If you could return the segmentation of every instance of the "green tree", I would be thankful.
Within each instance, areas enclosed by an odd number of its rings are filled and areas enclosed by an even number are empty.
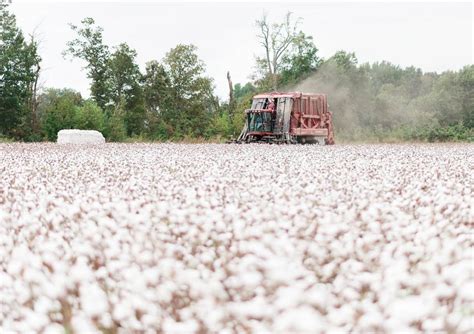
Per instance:
[[[204,63],[199,59],[196,53],[197,49],[194,45],[184,45],[180,44],[169,51],[164,59],[164,65],[170,81],[171,91],[171,104],[169,114],[169,123],[174,129],[175,135],[202,136],[207,125],[216,109],[216,101],[213,95],[213,89],[212,80],[204,75],[205,71]]]
[[[467,65],[460,71],[459,76],[459,85],[462,92],[462,108],[463,122],[466,127],[473,129],[474,127],[474,65]]]
[[[127,136],[127,131],[124,120],[125,111],[124,106],[124,102],[118,104],[112,112],[110,116],[107,120],[107,125],[106,129],[105,134],[108,139],[112,141],[117,141],[119,142],[124,140]]]
[[[347,51],[340,50],[335,53],[329,60],[330,61],[334,61],[337,65],[339,67],[345,70],[353,69],[357,66],[358,62],[358,60],[354,52],[350,53],[346,52]]]
[[[48,140],[53,141],[57,140],[57,134],[59,130],[77,128],[76,119],[77,110],[82,103],[82,99],[80,93],[69,89],[49,89],[41,95],[40,94],[38,110],[43,130],[45,135]]]
[[[17,138],[23,138],[31,132],[32,112],[31,106],[32,88],[37,79],[39,72],[39,65],[41,60],[37,52],[37,44],[32,37],[30,42],[26,41],[22,32],[17,26],[15,16],[8,11],[8,5],[5,1],[1,1],[0,4],[0,134],[11,136]]]
[[[77,37],[67,43],[67,48],[64,52],[64,55],[69,55],[83,60],[87,63],[85,67],[88,72],[88,78],[92,79],[91,88],[91,96],[104,111],[110,100],[110,90],[108,84],[109,80],[108,63],[110,55],[108,47],[103,41],[103,29],[95,24],[94,18],[86,18],[81,21],[82,26],[78,26],[70,24],[71,29],[77,34]]]
[[[127,102],[133,98],[134,90],[139,84],[141,74],[138,66],[136,63],[136,58],[137,54],[135,50],[131,49],[125,42],[116,47],[107,64],[110,72],[109,79],[109,86],[112,99],[116,105],[122,101],[122,97]]]
[[[142,79],[145,104],[147,115],[147,132],[150,137],[155,138],[164,139],[167,135],[167,129],[165,121],[171,119],[172,108],[171,83],[164,66],[157,61],[151,61],[146,64],[146,69]]]
[[[239,83],[235,84],[234,87],[234,98],[238,101],[247,95],[256,93],[257,91],[257,89],[252,83],[248,82],[243,86]]]
[[[106,129],[105,125],[106,121],[106,117],[104,112],[96,102],[92,100],[86,100],[81,106],[77,108],[75,113],[74,124],[76,128],[86,130],[96,130],[102,132]]]
[[[144,103],[143,89],[140,84],[141,74],[138,66],[136,63],[136,51],[130,48],[126,43],[121,43],[115,50],[111,56],[108,63],[110,73],[109,78],[110,83],[109,87],[112,99],[116,109],[119,104],[123,104],[122,108],[125,110],[124,118],[128,135],[140,135],[144,128],[146,115]]]
[[[313,41],[312,36],[307,36],[301,30],[294,38],[288,53],[285,54],[282,58],[281,84],[287,84],[302,79],[319,68],[323,60],[317,56],[318,50]]]

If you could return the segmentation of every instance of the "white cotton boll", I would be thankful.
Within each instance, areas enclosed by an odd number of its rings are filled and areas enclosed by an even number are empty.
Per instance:
[[[25,280],[26,281],[30,283],[39,283],[43,280],[44,276],[44,274],[42,271],[35,268],[28,267],[24,269],[23,277]]]
[[[474,302],[474,281],[470,281],[470,282],[465,283],[458,288],[458,296],[463,300],[469,302]]]
[[[358,327],[359,325],[361,329],[368,329],[376,327],[380,327],[382,326],[384,322],[384,318],[382,314],[377,310],[371,310],[371,311],[364,313],[358,321]]]
[[[437,332],[442,332],[445,326],[444,319],[438,318],[434,319],[425,319],[422,324],[422,330],[428,332],[432,333]]]
[[[53,323],[48,325],[47,325],[43,333],[46,334],[63,334],[66,332],[65,328],[61,325],[57,323]]]
[[[214,259],[210,252],[205,252],[201,254],[199,258],[200,259],[202,263],[206,264],[210,264],[212,263]]]
[[[2,271],[0,271],[0,283],[1,281],[0,287],[7,287],[13,285],[13,281],[12,276]],[[8,272],[8,269],[7,270]]]
[[[24,267],[22,263],[20,261],[16,261],[14,260],[9,262],[7,269],[7,273],[11,275],[11,276],[15,276],[19,275],[19,274]]]
[[[197,322],[194,320],[192,320],[184,322],[177,322],[170,318],[168,318],[164,320],[163,327],[163,331],[166,333],[194,333],[198,330],[199,326]]]
[[[75,332],[80,333],[85,333],[98,334],[102,332],[97,328],[96,327],[90,319],[81,314],[77,314],[72,316],[71,323],[72,327]]]
[[[227,294],[221,282],[217,280],[209,282],[205,285],[205,288],[209,295],[216,299],[222,300],[226,298]]]
[[[112,327],[113,323],[113,320],[111,315],[109,314],[111,313],[103,313],[100,317],[99,322],[101,326],[105,328],[109,328]]]
[[[156,315],[152,315],[146,314],[142,316],[140,320],[141,322],[144,326],[144,328],[150,329],[160,327],[160,320]]]
[[[144,278],[145,282],[146,282],[153,285],[159,284],[158,283],[160,279],[160,272],[158,268],[148,268],[144,270],[142,274]]]
[[[337,326],[342,326],[353,321],[355,312],[354,308],[350,305],[349,304],[345,304],[338,308],[332,308],[328,310],[328,314],[327,316],[330,322]]]
[[[331,294],[327,286],[320,284],[316,284],[308,291],[304,292],[304,299],[313,305],[323,309],[326,309],[328,305],[332,304],[334,298]]]
[[[197,309],[201,319],[202,319],[211,332],[216,332],[222,330],[222,323],[223,323],[227,313],[227,311],[223,305],[208,304],[204,302],[197,303],[201,307],[197,307]]]
[[[434,293],[436,297],[444,299],[452,296],[455,294],[455,290],[453,287],[446,284],[440,284],[434,289]],[[470,291],[469,289],[469,291],[468,294]]]
[[[38,312],[34,312],[29,310],[27,310],[25,316],[25,322],[28,326],[29,328],[35,332],[38,332],[42,330],[49,322],[49,317],[46,315]]]
[[[47,314],[53,310],[54,310],[55,306],[55,305],[51,299],[41,296],[34,302],[34,311],[40,314]]]
[[[258,319],[271,316],[272,315],[273,307],[267,305],[265,300],[261,297],[257,297],[249,301],[245,302],[234,303],[230,305],[230,310],[231,308],[233,314],[240,316],[241,318]]]
[[[285,310],[290,309],[297,307],[303,298],[303,293],[302,291],[290,286],[291,287],[282,287],[277,290],[276,295],[276,299],[274,305],[281,309]]]
[[[431,305],[425,300],[418,296],[409,296],[402,299],[395,300],[392,304],[388,306],[387,314],[392,318],[398,321],[402,324],[409,324],[412,322],[419,320],[423,320],[431,310]]]
[[[28,287],[23,281],[18,280],[13,283],[14,285],[14,289],[17,303],[24,304],[28,301],[29,301],[32,296],[32,292],[31,291]]]
[[[171,302],[172,296],[172,292],[177,290],[177,285],[172,282],[167,282],[164,284],[162,284],[158,286],[157,293],[157,299],[161,302],[167,303]]]
[[[253,272],[249,271],[242,274],[240,274],[239,278],[244,286],[249,289],[253,289],[254,288],[260,284],[262,280],[262,274],[258,272]]]
[[[44,294],[51,299],[57,299],[62,296],[65,295],[67,286],[67,282],[68,278],[66,276],[60,275],[55,275],[53,279],[42,287]]]
[[[72,282],[80,283],[81,282],[86,282],[90,281],[93,277],[93,274],[91,270],[87,265],[82,262],[77,262],[71,269],[69,273],[69,277]]]
[[[325,323],[323,319],[320,314],[313,309],[307,306],[303,306],[298,308],[286,311],[276,317],[274,325],[274,330],[278,332],[287,332],[318,333],[324,331],[325,327]]]
[[[130,317],[134,316],[134,310],[131,304],[128,300],[122,300],[115,304],[112,315],[115,320],[122,321],[129,318]]]
[[[81,308],[88,316],[93,317],[97,317],[108,310],[107,296],[103,290],[99,287],[95,285],[84,285],[80,287],[80,294]]]
[[[472,333],[474,329],[473,319],[472,316],[464,316],[458,324],[457,331],[460,333],[467,333],[471,332]]]
[[[343,289],[340,295],[343,296],[346,301],[358,300],[360,294],[354,289],[350,287],[345,287],[347,288]]]

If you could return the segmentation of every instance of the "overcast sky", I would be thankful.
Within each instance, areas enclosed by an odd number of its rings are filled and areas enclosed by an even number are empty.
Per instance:
[[[139,64],[142,69],[147,61],[154,59],[161,60],[169,49],[180,43],[191,43],[197,45],[199,57],[206,63],[207,74],[214,79],[217,94],[224,99],[227,95],[226,71],[231,72],[234,83],[248,81],[253,69],[255,56],[261,52],[257,43],[255,22],[265,11],[271,20],[280,20],[288,10],[303,19],[301,28],[305,33],[313,36],[321,57],[328,58],[338,50],[354,51],[360,62],[387,60],[405,67],[413,65],[427,71],[457,70],[473,62],[473,6],[471,2],[455,3],[376,3],[372,2],[360,3],[201,3],[113,2],[52,2],[15,0],[10,9],[17,15],[18,24],[26,34],[36,31],[42,42],[40,51],[43,61],[42,81],[45,87],[66,87],[73,88],[88,96],[89,84],[82,62],[66,60],[61,55],[67,41],[74,37],[67,23],[78,24],[83,17],[93,17],[104,30],[105,42],[112,47],[124,41],[137,51]]]

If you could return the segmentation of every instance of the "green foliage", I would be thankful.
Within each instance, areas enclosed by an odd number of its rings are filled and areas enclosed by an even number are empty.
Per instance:
[[[121,128],[122,119],[126,129],[127,135],[140,135],[144,129],[146,116],[140,70],[136,62],[136,51],[129,47],[125,42],[114,48],[113,54],[109,52],[109,47],[103,43],[102,28],[95,25],[95,21],[91,18],[85,18],[81,23],[81,27],[70,25],[73,31],[77,33],[77,38],[69,42],[65,54],[84,60],[87,64],[88,76],[92,79],[91,94],[100,108],[108,113],[112,110],[117,109],[119,104],[124,112],[120,121],[110,115],[109,119],[114,121],[114,128]],[[118,137],[122,135],[117,132]]]
[[[59,130],[77,128],[76,119],[77,110],[82,104],[82,99],[79,93],[69,89],[65,89],[61,90],[57,89],[49,89],[41,95],[38,110],[41,116],[42,127],[47,140],[54,141],[57,139],[57,134]]]
[[[196,53],[197,49],[194,45],[182,45],[180,44],[168,52],[163,61],[165,70],[168,75],[170,87],[169,105],[163,115],[164,121],[174,129],[173,137],[178,138],[185,135],[192,136],[203,136],[206,128],[212,118],[212,114],[215,110],[215,99],[213,95],[213,87],[212,80],[204,75],[205,69],[204,63],[199,59]]]
[[[461,106],[463,122],[467,128],[474,128],[474,65],[467,65],[460,71],[458,79],[458,86],[461,92],[462,99]]]
[[[112,113],[110,117],[108,118],[106,126],[105,135],[109,141],[118,142],[124,141],[127,137],[127,130],[125,125],[124,118],[125,111],[123,108],[123,104],[120,103]]]
[[[81,59],[86,62],[86,68],[88,72],[88,76],[92,81],[91,88],[91,95],[100,107],[104,110],[110,99],[108,81],[109,76],[108,69],[108,63],[110,55],[108,46],[103,43],[103,29],[95,24],[94,18],[86,18],[81,21],[82,27],[70,24],[70,28],[78,35],[75,39],[67,43],[67,48],[63,54]]]
[[[301,30],[295,37],[290,47],[289,52],[284,55],[282,59],[282,68],[279,85],[283,85],[293,83],[298,80],[300,80],[318,69],[322,62],[322,59],[317,56],[318,50],[313,41],[312,36],[307,36]]]
[[[126,131],[129,136],[139,135],[143,133],[146,118],[145,103],[143,92],[143,88],[141,85],[142,76],[140,72],[139,67],[136,63],[136,51],[130,48],[126,43],[121,43],[115,50],[108,61],[109,79],[109,85],[110,95],[116,109],[120,107],[123,111],[122,116],[125,125]]]
[[[162,64],[157,61],[151,61],[146,64],[145,74],[143,76],[143,85],[145,104],[146,108],[155,115],[158,115],[167,110],[171,106],[172,100],[171,83],[168,74]]]
[[[257,89],[252,83],[248,82],[243,86],[239,83],[235,84],[234,87],[234,99],[239,100],[246,96],[251,95],[257,92]]]
[[[98,105],[95,101],[91,100],[86,100],[83,104],[76,109],[74,120],[74,124],[75,128],[79,129],[88,130],[96,130],[102,132],[106,129],[105,125],[106,117],[104,112]]]
[[[31,134],[31,108],[32,88],[37,76],[39,69],[39,64],[41,60],[37,52],[37,44],[32,37],[30,42],[26,41],[21,31],[17,26],[15,16],[8,11],[8,4],[2,1],[0,4],[0,134],[17,138],[20,138]]]
[[[358,62],[358,60],[354,53],[349,53],[342,50],[341,51],[337,51],[329,60],[330,61],[334,61],[338,67],[346,71],[355,68]]]
[[[226,109],[220,113],[216,113],[211,120],[210,124],[207,129],[206,134],[206,138],[218,137],[226,139],[230,136],[231,132],[231,121],[230,116]]]
[[[348,140],[392,141],[401,140],[434,141],[473,141],[474,115],[474,65],[468,65],[458,72],[426,73],[415,67],[403,68],[385,61],[369,64],[359,64],[355,53],[339,51],[325,61],[318,57],[318,49],[311,37],[298,30],[299,20],[293,20],[289,12],[282,22],[269,23],[265,16],[257,22],[259,40],[265,55],[256,59],[256,74],[252,83],[235,84],[231,103],[221,102],[214,94],[213,80],[205,75],[205,64],[198,58],[196,46],[180,44],[170,50],[162,60],[148,62],[142,74],[137,63],[137,53],[126,42],[110,49],[103,41],[103,29],[95,24],[93,18],[84,18],[80,26],[70,25],[77,37],[68,43],[65,54],[84,61],[88,76],[91,80],[91,100],[83,101],[79,93],[71,90],[47,89],[36,100],[36,84],[38,79],[40,59],[37,52],[38,46],[35,40],[26,41],[6,3],[0,0],[0,136],[25,140],[56,140],[58,130],[71,128],[100,130],[109,141],[141,140],[184,140],[189,141],[216,138],[238,137],[244,123],[244,110],[249,107],[253,96],[260,92],[277,89],[328,93],[337,139]]]
[[[116,47],[115,51],[111,56],[108,62],[109,78],[109,87],[111,98],[116,105],[124,99],[128,105],[137,93],[137,87],[139,87],[139,83],[141,76],[140,71],[135,59],[137,55],[135,50],[131,49],[127,44],[123,43]]]

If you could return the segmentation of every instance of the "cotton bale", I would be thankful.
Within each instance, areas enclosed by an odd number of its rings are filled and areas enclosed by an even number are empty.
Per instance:
[[[61,130],[58,132],[57,141],[58,144],[101,144],[105,143],[105,139],[100,131],[92,130],[83,130],[71,129],[69,130]]]

